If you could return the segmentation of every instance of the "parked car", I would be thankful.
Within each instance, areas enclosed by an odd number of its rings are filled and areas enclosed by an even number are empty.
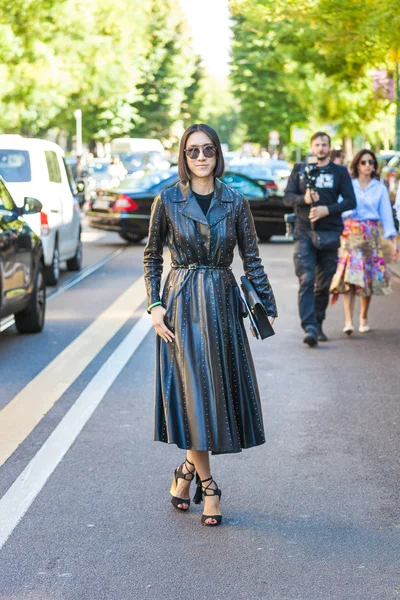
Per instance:
[[[147,236],[152,201],[157,194],[178,182],[178,175],[175,169],[150,173],[141,178],[126,180],[117,189],[100,191],[87,212],[88,222],[91,227],[101,229],[115,231],[125,240],[132,243],[138,242]],[[258,237],[264,241],[268,240],[274,235],[285,235],[284,213],[291,212],[289,208],[284,207],[282,197],[267,190],[256,182],[243,175],[228,171],[220,178],[230,186],[240,191],[250,203],[255,222]]]
[[[151,203],[155,196],[159,194],[163,189],[175,184],[178,180],[177,169],[170,170],[150,172],[139,178],[132,178],[124,180],[119,187],[109,190],[98,190],[96,196],[89,204],[89,208],[86,213],[89,226],[97,229],[117,231],[122,239],[131,243],[137,243],[147,236],[148,230]]]
[[[257,158],[237,159],[232,161],[229,166],[229,170],[233,172],[245,175],[254,180],[262,186],[282,195],[284,194],[291,171],[289,163],[283,160],[261,160]]]
[[[73,194],[77,199],[81,208],[84,207],[86,182],[88,174],[88,170],[86,164],[81,166],[80,168],[78,158],[75,156],[64,156],[63,159],[66,169],[71,190]]]
[[[397,187],[400,182],[400,152],[398,152],[390,159],[386,166],[383,167],[381,171],[381,181],[388,187],[390,199],[394,204],[396,195]]]
[[[36,199],[26,197],[22,207],[17,207],[1,176],[0,179],[0,319],[13,314],[17,330],[22,333],[36,333],[41,331],[44,325],[46,298],[46,291],[44,277],[43,250],[41,241],[23,218],[41,212],[42,204]]]
[[[253,216],[258,237],[262,241],[269,241],[272,236],[277,235],[281,236],[285,235],[286,229],[284,218],[284,214],[292,212],[292,209],[283,205],[283,192],[279,189],[267,188],[247,176],[231,171],[226,171],[222,177],[222,181],[231,187],[240,191],[249,202]]]
[[[96,158],[88,168],[86,181],[85,184],[85,189],[86,201],[90,202],[96,195],[98,189],[105,190],[116,187],[121,183],[121,179],[117,177],[111,166],[111,161],[108,159],[100,159]]]
[[[380,172],[384,166],[385,167],[387,164],[395,154],[395,152],[393,151],[381,151],[380,153],[376,155],[377,160],[379,169]]]
[[[47,285],[56,285],[60,275],[60,261],[66,261],[68,270],[79,271],[82,263],[81,227],[79,202],[72,192],[63,158],[63,151],[58,145],[45,140],[26,138],[16,135],[0,135],[0,175],[4,178],[17,206],[21,208],[24,204],[24,197],[35,197],[42,203],[42,210],[37,214],[27,215],[26,219],[30,226],[42,239],[44,257],[45,277]]]

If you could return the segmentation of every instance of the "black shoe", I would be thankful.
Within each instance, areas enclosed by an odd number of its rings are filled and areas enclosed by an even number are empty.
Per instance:
[[[328,340],[328,338],[322,329],[322,323],[319,323],[317,327],[317,335],[318,341],[325,342],[329,341]]]
[[[203,496],[218,496],[220,500],[222,493],[218,486],[212,477],[201,481],[199,477],[196,473],[196,477],[197,485],[196,492],[193,500],[195,504],[199,504],[202,502]],[[201,523],[206,526],[211,527],[215,527],[221,525],[222,521],[222,515],[207,515],[203,513],[201,519]],[[207,482],[209,482],[206,486],[202,485]],[[210,487],[214,483],[215,488]]]
[[[192,481],[194,477],[195,469],[191,470],[187,465],[193,466],[195,465],[186,459],[185,461],[180,467],[175,470],[171,488],[170,493],[172,497],[171,500],[172,505],[178,510],[182,512],[187,512],[190,506],[190,499],[186,499],[177,497],[175,495],[177,485],[180,478],[190,482]],[[183,473],[183,468],[186,462],[187,473]],[[180,505],[185,505],[186,508],[181,507]]]
[[[318,343],[318,336],[316,328],[312,326],[308,326],[305,331],[305,336],[304,334],[303,342],[311,347],[315,347]]]

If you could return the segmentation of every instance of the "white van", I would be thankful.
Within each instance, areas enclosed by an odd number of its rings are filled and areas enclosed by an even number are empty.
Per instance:
[[[38,214],[26,216],[26,220],[31,227],[42,239],[45,268],[45,277],[47,285],[57,285],[60,273],[60,261],[67,261],[67,270],[76,271],[81,269],[82,259],[81,228],[79,202],[73,195],[63,159],[63,150],[55,143],[41,139],[27,138],[16,135],[2,134],[0,138],[0,174],[6,183],[18,207],[23,207],[25,197],[37,198],[43,205],[42,211]]]
[[[156,139],[138,138],[127,138],[116,138],[112,140],[110,146],[111,154],[119,155],[124,164],[129,174],[139,171],[156,170],[165,170],[169,168],[170,164],[165,158],[165,151],[162,142]]]

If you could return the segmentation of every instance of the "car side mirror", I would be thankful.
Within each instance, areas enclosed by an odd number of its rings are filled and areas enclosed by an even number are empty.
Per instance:
[[[78,193],[81,193],[85,191],[85,183],[82,181],[77,181],[76,185]]]
[[[21,214],[23,215],[34,214],[41,212],[43,207],[42,203],[38,200],[34,198],[29,197],[25,197],[24,200],[24,205],[21,210]]]

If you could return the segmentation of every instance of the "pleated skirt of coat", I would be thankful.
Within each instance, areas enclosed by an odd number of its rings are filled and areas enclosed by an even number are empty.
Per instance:
[[[198,270],[172,269],[164,286],[163,303],[167,309],[165,321],[175,334],[174,343],[166,343],[157,335],[156,354],[155,408],[155,440],[177,445],[181,449],[209,451],[215,454],[239,452],[243,449],[263,444],[265,439],[260,399],[255,370],[241,313],[240,293],[231,270],[210,269]]]

